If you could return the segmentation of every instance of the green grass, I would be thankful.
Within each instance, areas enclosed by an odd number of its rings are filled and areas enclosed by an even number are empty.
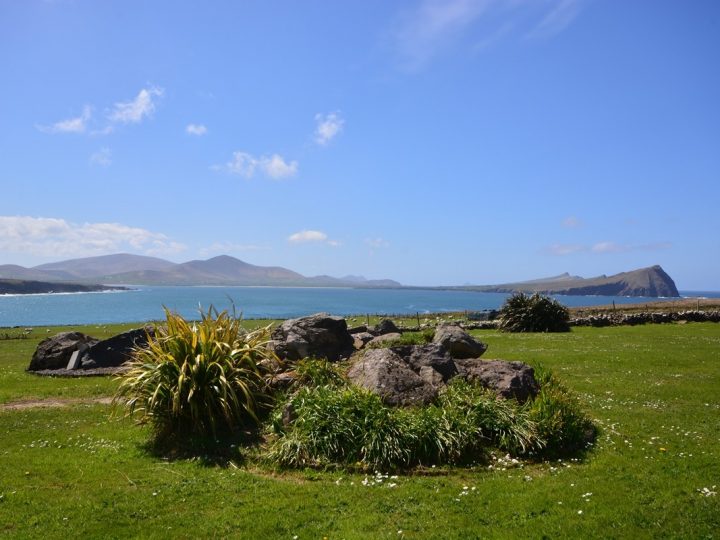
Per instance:
[[[396,478],[338,472],[277,472],[243,460],[239,450],[231,466],[222,467],[205,463],[202,459],[168,461],[149,453],[145,445],[150,433],[126,420],[108,420],[109,406],[77,403],[71,407],[0,411],[0,533],[13,537],[179,537],[231,536],[249,538],[469,538],[482,537],[519,538],[616,538],[711,538],[720,536],[720,496],[704,497],[696,490],[720,483],[720,324],[684,324],[593,329],[579,328],[565,334],[504,334],[488,330],[473,333],[490,345],[485,357],[527,361],[551,369],[565,385],[576,393],[602,430],[595,449],[581,460],[519,465],[498,462],[466,469],[433,468]],[[0,403],[47,397],[89,398],[113,393],[116,383],[109,379],[44,379],[24,373],[38,339],[0,341]],[[94,327],[85,332],[102,337]],[[119,329],[107,327],[108,336]]]

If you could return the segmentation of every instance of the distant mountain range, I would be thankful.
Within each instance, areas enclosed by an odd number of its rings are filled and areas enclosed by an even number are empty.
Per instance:
[[[644,268],[609,276],[604,275],[592,278],[584,278],[566,273],[557,276],[521,282],[497,285],[475,286],[461,287],[465,290],[474,290],[482,292],[497,292],[508,293],[519,292],[567,295],[632,296],[659,297],[680,297],[673,279],[658,265],[650,267]]]
[[[16,265],[0,265],[0,279],[32,280],[50,282],[128,284],[149,285],[230,285],[253,286],[317,286],[387,288],[401,287],[400,283],[391,279],[369,280],[361,276],[348,276],[340,279],[325,275],[307,277],[286,268],[256,266],[227,255],[222,255],[206,260],[194,260],[178,264],[159,258],[127,254],[110,255],[77,259],[45,264],[29,268]]]

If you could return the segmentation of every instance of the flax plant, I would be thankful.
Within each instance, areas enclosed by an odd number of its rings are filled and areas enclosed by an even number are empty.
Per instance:
[[[114,402],[126,410],[126,416],[133,416],[141,423],[151,423],[158,441],[175,437],[212,437],[256,424],[259,409],[269,404],[269,394],[266,382],[267,366],[277,363],[277,359],[268,347],[270,326],[249,332],[242,328],[240,320],[226,311],[220,312],[211,307],[207,313],[201,311],[201,321],[191,322],[165,308],[166,324],[157,328],[146,347],[136,350],[128,372],[123,375]]]

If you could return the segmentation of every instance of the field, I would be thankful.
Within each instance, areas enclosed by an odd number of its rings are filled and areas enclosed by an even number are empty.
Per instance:
[[[580,397],[601,431],[595,449],[573,460],[521,464],[496,456],[496,460],[463,469],[434,468],[396,475],[314,471],[284,472],[271,469],[240,450],[232,460],[219,465],[200,459],[171,461],[151,454],[145,445],[148,432],[126,420],[109,419],[110,407],[101,399],[112,395],[117,382],[108,378],[65,379],[41,378],[23,372],[38,341],[47,331],[35,328],[28,339],[0,339],[0,533],[10,537],[83,538],[165,537],[322,538],[712,538],[720,536],[720,364],[720,324],[690,323],[630,327],[576,328],[569,334],[503,334],[493,331],[472,332],[490,346],[485,357],[521,360],[552,369]],[[96,337],[110,336],[132,325],[79,328]],[[21,331],[7,330],[12,338]]]

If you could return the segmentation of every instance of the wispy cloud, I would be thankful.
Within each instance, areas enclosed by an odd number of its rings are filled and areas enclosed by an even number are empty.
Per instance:
[[[150,116],[154,113],[156,106],[155,100],[162,97],[165,92],[162,88],[152,86],[141,90],[133,100],[115,103],[112,109],[108,115],[108,119],[113,123],[126,124],[138,123]]]
[[[445,51],[460,43],[468,43],[468,50],[477,52],[502,39],[507,39],[513,36],[517,39],[530,38],[548,38],[558,34],[571,25],[581,11],[586,0],[422,0],[416,8],[404,13],[394,31],[394,44],[402,67],[410,72],[420,70]]]
[[[572,254],[580,252],[584,252],[588,250],[588,247],[583,245],[577,244],[554,244],[547,247],[544,251],[550,255],[563,256]]]
[[[169,238],[164,234],[116,223],[91,223],[75,224],[59,218],[52,218],[21,216],[0,216],[0,253],[15,253],[43,257],[69,257],[99,255],[124,251],[137,252],[148,255],[167,255],[181,252],[186,249],[184,245]]]
[[[232,159],[224,165],[218,165],[211,167],[215,170],[219,170],[244,177],[249,179],[255,176],[258,171],[262,174],[273,179],[280,179],[293,176],[297,173],[299,166],[297,161],[289,161],[278,154],[273,154],[269,156],[256,157],[246,152],[238,151],[233,153]]]
[[[198,136],[202,136],[207,133],[207,129],[205,125],[199,124],[195,124],[191,123],[186,126],[185,130],[187,134]]]
[[[573,22],[580,12],[581,8],[581,0],[559,0],[545,17],[525,36],[529,38],[544,38],[551,37],[563,31]]]
[[[86,105],[83,109],[82,113],[80,116],[60,121],[48,126],[37,125],[37,129],[45,133],[57,134],[58,133],[71,133],[80,134],[86,131],[88,122],[91,118],[92,114],[92,107]]]
[[[376,238],[366,238],[364,241],[365,244],[374,249],[382,248],[386,248],[390,247],[390,243],[386,240],[382,238],[378,237]]]
[[[323,114],[319,113],[315,115],[316,126],[315,135],[315,140],[318,144],[323,146],[327,144],[333,139],[342,131],[345,120],[336,112],[331,112],[333,113]]]
[[[215,242],[209,246],[202,248],[199,252],[201,256],[205,256],[217,254],[224,254],[244,252],[267,251],[271,249],[271,247],[252,244],[242,244],[231,242]]]
[[[112,162],[112,154],[111,150],[107,147],[103,147],[94,153],[90,156],[90,164],[97,165],[103,167],[108,167]]]
[[[333,247],[338,247],[342,243],[336,240],[329,239],[327,234],[321,231],[313,230],[303,230],[293,234],[288,237],[288,242],[295,244],[314,243],[324,243]]]
[[[545,253],[556,256],[565,256],[578,253],[588,253],[603,254],[622,253],[646,251],[656,251],[670,249],[673,245],[669,242],[663,242],[644,244],[623,244],[610,241],[602,241],[591,245],[581,244],[554,244],[544,249]]]

